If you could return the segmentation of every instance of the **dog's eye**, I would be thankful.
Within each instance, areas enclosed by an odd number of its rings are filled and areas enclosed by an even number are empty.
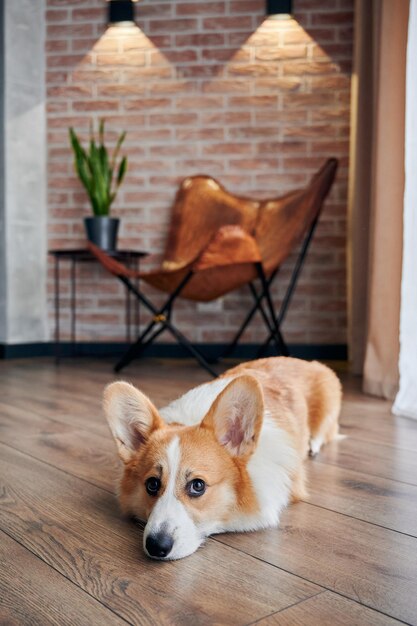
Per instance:
[[[148,494],[152,496],[156,496],[160,488],[161,484],[161,480],[155,477],[151,477],[146,480],[145,485]]]
[[[198,497],[204,494],[205,490],[206,490],[206,486],[205,482],[201,479],[194,479],[187,484],[187,491],[189,496],[194,497]]]

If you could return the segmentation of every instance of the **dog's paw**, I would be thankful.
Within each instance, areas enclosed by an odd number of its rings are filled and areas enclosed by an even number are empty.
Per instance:
[[[323,444],[323,439],[320,437],[314,437],[316,438],[311,438],[309,444],[309,456],[313,457],[317,455],[319,452]]]

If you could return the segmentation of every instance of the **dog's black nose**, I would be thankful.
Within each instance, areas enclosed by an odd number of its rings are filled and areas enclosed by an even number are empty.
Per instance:
[[[172,549],[174,541],[171,536],[161,532],[154,535],[149,535],[146,540],[146,549],[149,555],[153,557],[161,558],[165,557],[169,554]]]

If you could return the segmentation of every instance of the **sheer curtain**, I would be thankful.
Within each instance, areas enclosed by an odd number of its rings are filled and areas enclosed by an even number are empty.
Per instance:
[[[399,328],[402,251],[404,177],[405,73],[409,0],[398,2],[390,0],[356,0],[356,35],[352,98],[351,158],[349,200],[349,343],[353,371],[364,374],[364,391],[393,399],[398,388]]]
[[[400,389],[393,408],[394,413],[409,416],[417,419],[417,0],[411,0],[408,34],[406,84],[405,173],[406,177],[404,203],[404,245],[402,275],[401,306],[400,335]]]

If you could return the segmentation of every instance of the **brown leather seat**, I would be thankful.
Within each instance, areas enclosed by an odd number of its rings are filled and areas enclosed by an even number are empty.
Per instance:
[[[186,178],[180,186],[175,199],[165,253],[161,267],[154,271],[137,273],[116,261],[94,245],[89,243],[90,248],[104,266],[115,275],[128,281],[132,278],[139,278],[158,289],[182,298],[202,302],[214,300],[245,284],[251,284],[262,272],[266,279],[271,276],[314,226],[319,216],[324,200],[332,185],[337,168],[337,160],[333,158],[328,160],[312,178],[308,186],[281,196],[259,201],[247,197],[231,194],[214,178],[200,175]]]

